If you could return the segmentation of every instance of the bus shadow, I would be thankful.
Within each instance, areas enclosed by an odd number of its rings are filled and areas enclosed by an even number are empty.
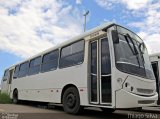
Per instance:
[[[62,106],[48,106],[47,103],[38,102],[30,101],[24,101],[20,102],[20,105],[24,105],[38,108],[51,110],[56,111],[64,113],[62,114],[69,118],[84,119],[91,119],[89,118],[96,119],[128,119],[127,115],[126,114],[112,113],[106,113],[102,111],[101,112],[99,108],[93,108],[93,109],[91,108],[87,109],[89,108],[84,108],[83,112],[82,113],[78,115],[74,115],[65,113]]]
[[[125,114],[112,113],[108,113],[100,111],[92,110],[85,109],[82,115],[80,116],[88,117],[89,118],[93,118],[98,119],[96,118],[101,119],[128,119],[128,116]]]
[[[84,108],[83,112],[81,114],[77,115],[67,114],[66,112],[66,117],[68,116],[73,117],[77,119],[91,119],[89,118],[94,119],[128,119],[128,115],[126,114],[112,113],[106,113],[102,111],[99,110],[99,108],[95,109],[97,108],[92,109]],[[63,109],[63,107],[61,106],[55,106],[55,107],[51,109],[50,107],[50,111],[51,110],[57,111],[64,112]]]

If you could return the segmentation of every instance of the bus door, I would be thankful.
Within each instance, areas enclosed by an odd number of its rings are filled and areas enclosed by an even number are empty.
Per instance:
[[[160,106],[160,81],[159,72],[159,68],[158,61],[154,61],[156,62],[152,62],[152,65],[154,73],[156,79],[156,83],[157,91],[159,95],[158,103]]]
[[[111,68],[110,55],[108,39],[107,37],[103,37],[105,38],[98,39],[90,43],[90,51],[89,49],[90,55],[89,54],[90,64],[90,78],[89,82],[90,86],[90,94],[89,92],[90,103],[93,104],[107,105],[111,106],[112,100],[111,80]]]
[[[11,89],[11,85],[13,77],[13,69],[12,69],[5,71],[4,78],[3,76],[2,88],[2,92],[5,93],[10,94]]]

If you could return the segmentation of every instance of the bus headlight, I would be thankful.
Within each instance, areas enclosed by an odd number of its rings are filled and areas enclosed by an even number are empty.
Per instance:
[[[120,78],[118,78],[114,81],[116,81],[116,86],[117,84],[116,89],[117,90],[124,88],[123,87],[124,79]]]

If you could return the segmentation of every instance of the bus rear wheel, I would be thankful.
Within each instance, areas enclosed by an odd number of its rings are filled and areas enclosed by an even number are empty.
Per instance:
[[[67,89],[66,89],[63,95],[62,101],[63,105],[63,108],[65,112],[72,114],[77,114],[81,113],[83,109],[80,105],[80,99],[78,91],[75,87],[71,87]]]
[[[19,100],[18,99],[18,91],[16,89],[13,93],[13,102],[14,104],[18,104]]]

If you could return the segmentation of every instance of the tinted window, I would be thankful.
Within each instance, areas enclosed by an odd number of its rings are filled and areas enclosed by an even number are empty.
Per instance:
[[[62,48],[61,53],[60,64],[60,68],[71,66],[79,64],[83,62],[84,54],[84,40],[77,42],[70,45],[66,47]]]
[[[142,38],[141,40],[135,33],[134,33],[122,27],[118,26],[117,25],[117,29],[119,36],[119,41],[121,42],[114,44],[115,59],[116,63],[116,67],[120,70],[124,72],[129,73],[133,75],[136,75],[150,79],[155,79],[153,72],[152,68],[151,70],[151,65],[149,59],[147,50],[144,44],[143,54],[142,52],[140,47],[139,47],[141,43],[143,44]],[[124,35],[127,34],[129,35]]]
[[[41,61],[41,57],[38,57],[30,61],[29,74],[30,75],[31,75],[39,73],[40,69]]]
[[[157,82],[159,79],[159,75],[158,62],[153,62],[152,65],[153,71]]]
[[[93,42],[91,45],[91,73],[96,74],[97,74],[97,42]]]
[[[156,80],[156,85],[157,91],[159,95],[160,98],[160,81],[159,74],[158,61],[155,62],[153,62],[152,65],[153,70]],[[158,101],[158,103],[159,103],[159,102]]]
[[[23,77],[27,75],[28,75],[29,63],[30,62],[26,62],[22,64],[21,63],[19,73],[18,77]]]
[[[101,82],[102,86],[101,84],[102,101],[103,103],[107,103],[111,102],[112,97],[111,84],[111,76],[108,74],[111,74],[111,65],[110,56],[109,45],[108,40],[109,39],[105,38],[101,40]]]
[[[102,75],[106,75],[111,74],[111,68],[110,55],[109,48],[108,39],[106,38],[104,39],[102,39],[101,42],[101,71]]]
[[[8,70],[6,70],[4,74],[4,78],[6,76],[8,76]]]
[[[18,76],[19,70],[19,65],[15,67],[15,69],[13,77],[15,80]]]
[[[8,77],[9,71],[10,70],[5,70],[4,74],[3,81],[6,81]]]
[[[42,67],[41,66],[41,71],[44,72],[57,69],[58,63],[58,58],[59,54],[58,50],[54,50],[56,51],[53,51],[43,56]]]
[[[91,44],[91,50],[90,48],[91,52],[91,56],[90,54],[91,60],[91,68],[90,66],[91,70],[91,101],[93,102],[97,102],[97,98],[98,100],[97,95],[97,41],[92,43]]]

